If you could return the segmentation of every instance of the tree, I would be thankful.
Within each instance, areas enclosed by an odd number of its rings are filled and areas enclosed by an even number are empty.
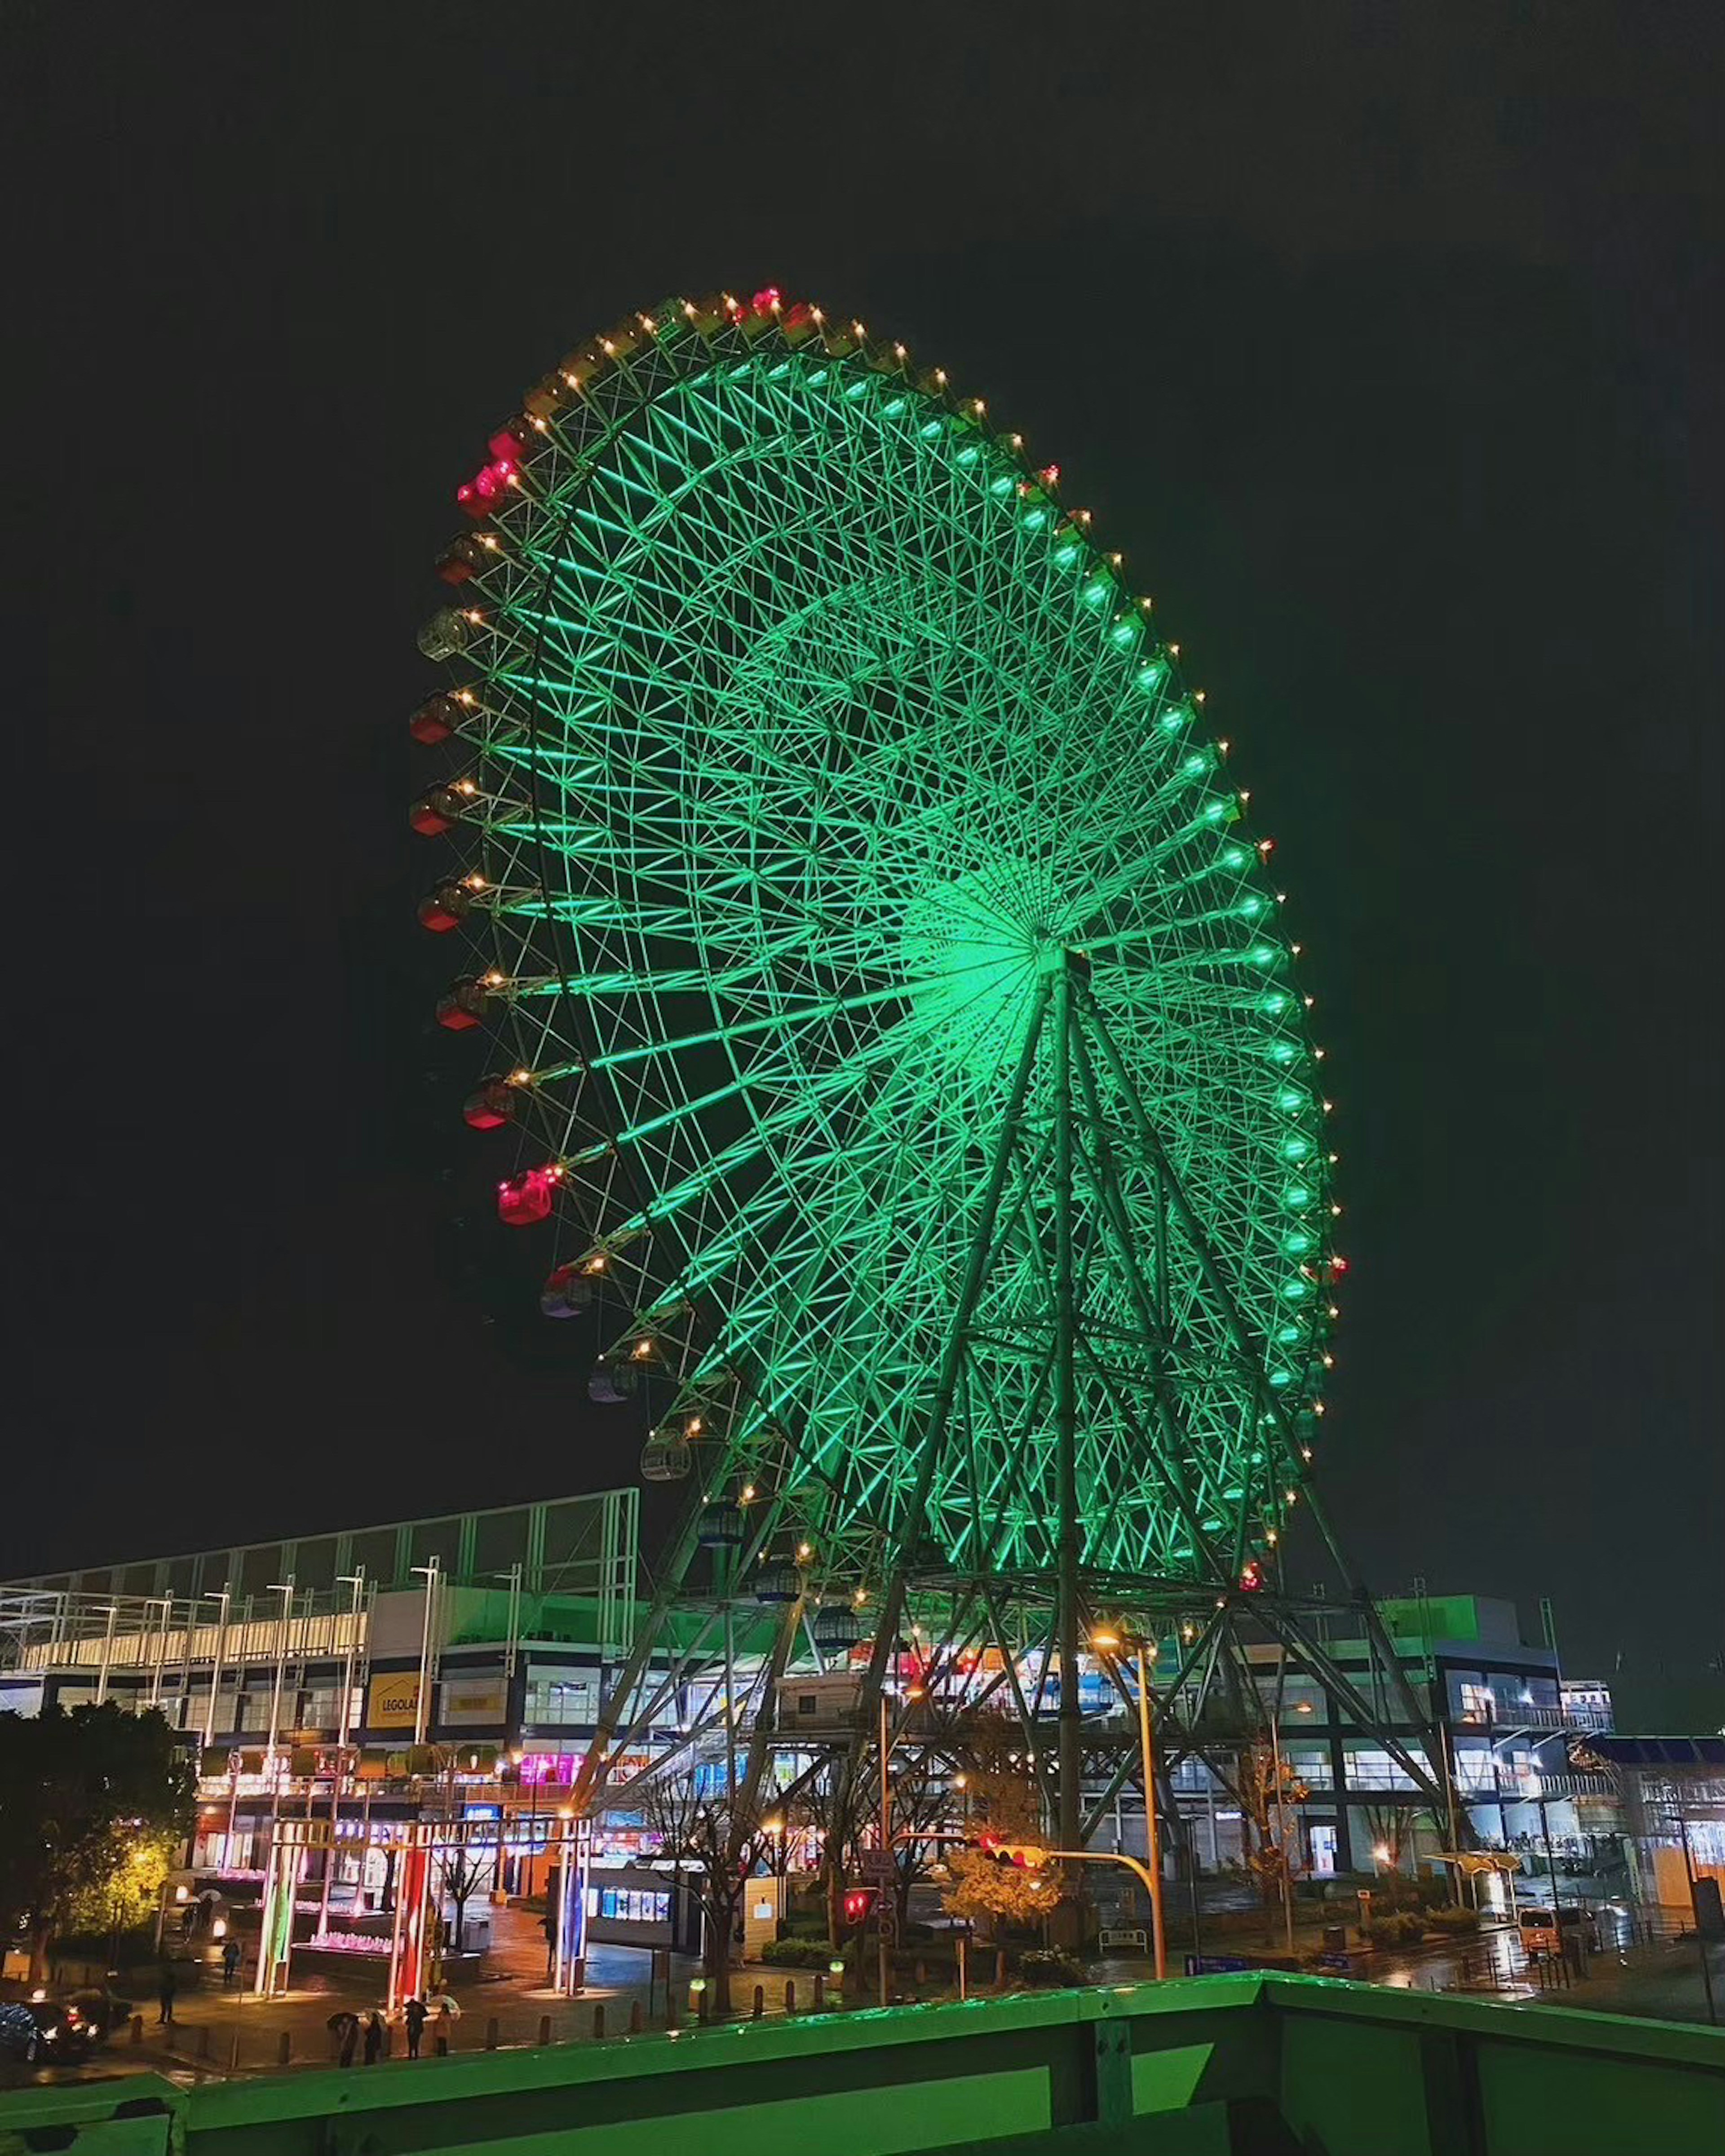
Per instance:
[[[482,1886],[486,1868],[476,1852],[461,1845],[452,1845],[439,1852],[439,1868],[443,1897],[453,1906],[454,1915],[450,1942],[450,1950],[458,1955],[465,1951],[465,1925],[467,1906],[473,1894]]]
[[[1417,1832],[1423,1820],[1441,1838],[1442,1821],[1429,1808],[1369,1804],[1363,1807],[1363,1815],[1374,1851],[1381,1849],[1384,1855],[1378,1861],[1392,1876],[1392,1885],[1387,1897],[1393,1898],[1405,1854],[1417,1847]]]
[[[1310,1789],[1270,1744],[1261,1744],[1242,1750],[1237,1756],[1235,1788],[1240,1804],[1243,1857],[1246,1871],[1259,1889],[1268,1940],[1274,1907],[1301,1867],[1287,1837],[1297,1832],[1296,1807],[1309,1799]]]
[[[712,2010],[721,2019],[731,2010],[730,1975],[734,1930],[747,1881],[768,1858],[773,1838],[764,1828],[760,1804],[742,1805],[727,1796],[702,1797],[692,1772],[660,1779],[644,1793],[641,1810],[647,1830],[659,1840],[661,1854],[691,1873],[704,1913],[703,1970],[712,1989]]]
[[[944,1763],[925,1750],[902,1758],[902,1771],[891,1774],[891,1813],[896,1878],[896,1895],[901,1938],[907,1922],[911,1888],[930,1875],[943,1849],[940,1834],[952,1825],[953,1803],[949,1787],[950,1775]],[[900,1766],[900,1755],[894,1756],[893,1766]]]
[[[851,1772],[850,1760],[843,1754],[828,1758],[801,1784],[791,1804],[790,1815],[798,1825],[815,1833],[821,1851],[819,1872],[829,1938],[835,1945],[842,1940],[845,1928],[844,1900],[846,1881],[857,1867],[859,1819],[869,1795],[862,1776]]]
[[[981,1726],[968,1732],[957,1771],[965,1776],[961,1810],[978,1840],[950,1846],[945,1862],[949,1881],[941,1897],[946,1912],[980,1928],[995,1944],[1003,1971],[1004,1951],[999,1937],[1003,1931],[1038,1927],[1065,1899],[1069,1884],[1059,1864],[1024,1866],[1002,1860],[980,1844],[982,1838],[1040,1850],[1049,1846],[1044,1829],[1042,1788],[1016,1732],[1004,1725],[997,1728]]]
[[[9,1925],[28,1932],[33,1980],[45,1980],[53,1940],[70,1929],[121,1930],[146,1919],[156,1908],[172,1854],[191,1830],[194,1784],[193,1768],[159,1712],[135,1715],[111,1704],[77,1707],[68,1714],[54,1707],[33,1717],[0,1714],[0,1901]]]
[[[1063,1868],[1055,1862],[1038,1867],[1005,1861],[983,1847],[966,1846],[955,1849],[947,1860],[950,1881],[942,1897],[947,1912],[973,1923],[982,1922],[992,1934],[1002,1928],[1024,1929],[1038,1925],[1064,1898]]]

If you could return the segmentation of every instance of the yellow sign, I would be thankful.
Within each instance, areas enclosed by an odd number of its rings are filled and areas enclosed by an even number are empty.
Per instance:
[[[373,1676],[370,1681],[367,1712],[367,1726],[375,1728],[412,1728],[417,1726],[421,1677],[417,1671],[379,1676]]]

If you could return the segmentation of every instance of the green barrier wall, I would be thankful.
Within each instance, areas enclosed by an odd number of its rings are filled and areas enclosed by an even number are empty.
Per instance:
[[[1551,2009],[1504,2005],[1296,1977],[1253,1975],[1019,1997],[736,2027],[177,2087],[148,2076],[0,2097],[0,2156],[70,2149],[84,2156],[924,2156],[990,2145],[1001,2156],[1068,2150],[1082,2156],[1725,2156],[1725,2033]]]

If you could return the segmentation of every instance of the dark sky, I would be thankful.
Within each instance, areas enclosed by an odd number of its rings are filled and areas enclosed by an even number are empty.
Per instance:
[[[1327,1452],[1329,1498],[1370,1579],[1553,1597],[1572,1666],[1699,1664],[1721,1649],[1719,733],[1722,718],[1720,11],[1711,6],[954,7],[916,10],[129,6],[11,1],[8,31],[5,376],[13,1106],[8,1173],[13,1435],[0,1520],[0,1573],[600,1486],[633,1472],[635,1430],[588,1407],[581,1328],[544,1327],[482,1217],[454,1229],[475,1175],[455,1111],[465,1066],[424,1021],[449,959],[411,921],[432,857],[403,819],[418,772],[402,721],[428,680],[413,647],[455,485],[527,382],[580,337],[670,291],[772,280],[890,328],[1060,463],[1181,642],[1278,851],[1328,1050],[1353,1262]]]

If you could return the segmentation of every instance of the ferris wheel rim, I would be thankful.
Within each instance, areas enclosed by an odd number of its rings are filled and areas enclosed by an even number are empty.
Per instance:
[[[541,761],[542,709],[537,686],[545,637],[545,624],[551,614],[552,594],[557,581],[558,557],[553,549],[548,552],[539,608],[541,619],[533,645],[531,673],[536,685],[528,708],[529,756],[526,772],[531,805],[532,844],[541,863],[542,873],[539,878],[543,910],[552,927],[552,947],[559,952],[559,1001],[573,1019],[587,1022],[593,1017],[593,1000],[577,993],[573,984],[579,978],[579,948],[577,940],[576,916],[573,909],[559,916],[552,913],[549,895],[554,879],[544,871],[548,865],[551,850],[547,835],[547,814],[546,766]],[[705,346],[687,346],[691,364],[685,381],[698,381],[710,371]],[[633,1210],[641,1216],[651,1216],[658,1195],[649,1178],[645,1184],[636,1188],[637,1204]],[[619,1098],[609,1136],[614,1159],[620,1160],[625,1123]],[[572,487],[564,499],[561,531],[565,533],[578,509],[578,492]],[[1045,474],[1032,474],[1021,462],[1014,484],[1026,489],[1045,478]],[[906,384],[906,397],[925,398],[932,407],[937,399],[918,384]],[[625,413],[618,419],[609,438],[614,441],[626,434],[632,415]],[[591,1066],[603,1060],[603,1049],[589,1040],[587,1060]],[[639,1173],[645,1157],[638,1152],[630,1156],[624,1171],[633,1177]],[[1088,562],[1100,561],[1092,547],[1086,550],[1087,528],[1079,550]],[[977,434],[983,434],[981,405],[973,407],[973,427]],[[1307,1180],[1317,1183],[1322,1179],[1316,1164],[1301,1171]],[[883,1002],[891,1000],[892,990],[885,985],[879,990]],[[598,460],[590,459],[586,479],[590,479]],[[764,1414],[778,1414],[772,1402],[763,1404]],[[1178,683],[1178,675],[1170,668],[1165,678]],[[746,358],[737,371],[741,374],[749,363]],[[1130,934],[1130,928],[1118,932],[1121,937]],[[999,443],[995,442],[990,454],[999,449]],[[568,856],[561,856],[567,869]],[[735,1045],[726,1040],[728,1052]],[[686,1263],[682,1270],[685,1274],[690,1269]],[[840,356],[850,361],[851,353]],[[1313,1246],[1322,1249],[1321,1240]],[[743,1074],[737,1070],[739,1083]]]

